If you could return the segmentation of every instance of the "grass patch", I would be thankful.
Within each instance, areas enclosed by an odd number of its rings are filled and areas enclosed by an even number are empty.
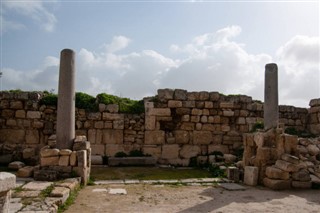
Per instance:
[[[151,180],[157,180],[164,179],[162,180],[176,179],[199,178],[206,178],[213,177],[211,173],[204,169],[199,168],[189,169],[179,169],[169,168],[147,167],[109,167],[105,168],[91,168],[91,177],[95,180],[119,180],[128,179]]]
[[[65,203],[60,206],[59,205],[58,212],[59,213],[61,213],[68,209],[68,207],[72,205],[74,203],[77,196],[79,192],[82,188],[82,186],[79,186],[74,189],[76,190],[71,191],[69,196]]]
[[[40,196],[40,198],[46,199],[45,198],[50,196],[50,194],[52,191],[54,187],[54,184],[51,185],[45,189],[41,191]]]

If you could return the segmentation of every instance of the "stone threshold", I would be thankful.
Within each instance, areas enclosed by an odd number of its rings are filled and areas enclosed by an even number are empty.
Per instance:
[[[184,184],[189,185],[200,184],[198,185],[205,184],[225,183],[232,183],[234,182],[230,180],[225,178],[191,178],[189,179],[181,179],[157,180],[135,180],[131,179],[119,180],[103,180],[95,181],[93,182],[97,185],[102,185],[121,184]]]

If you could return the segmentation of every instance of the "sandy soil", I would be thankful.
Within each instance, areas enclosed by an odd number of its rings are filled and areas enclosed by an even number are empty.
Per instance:
[[[249,212],[255,213],[260,212],[279,212],[283,213],[288,212],[292,213],[296,212],[301,213],[320,213],[320,190],[300,190],[274,191],[261,187],[257,188],[249,187],[244,191],[228,191],[219,187],[205,186],[185,186],[163,185],[147,185],[139,184],[137,185],[104,185],[88,186],[81,190],[75,202],[66,212],[69,213],[77,213],[81,212],[86,213],[129,213],[143,212],[162,213],[176,213],[213,212],[217,213],[242,212],[248,213]],[[93,192],[93,189],[109,189],[122,188],[127,189],[127,195],[111,195],[106,192]]]

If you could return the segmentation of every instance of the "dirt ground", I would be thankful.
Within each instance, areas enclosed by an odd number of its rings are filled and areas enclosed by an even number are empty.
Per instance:
[[[207,186],[187,186],[165,185],[148,185],[138,184],[136,185],[102,185],[88,186],[81,190],[75,202],[66,212],[69,213],[77,213],[81,212],[86,213],[140,213],[146,212],[157,213],[202,213],[206,212],[225,213],[244,212],[242,213],[272,212],[287,213],[285,212],[295,213],[320,213],[320,190],[298,190],[274,191],[261,187],[257,188],[249,187],[243,191],[228,191],[219,187]],[[119,189],[117,188],[127,189],[127,195],[112,195],[107,192],[93,192],[94,189]]]

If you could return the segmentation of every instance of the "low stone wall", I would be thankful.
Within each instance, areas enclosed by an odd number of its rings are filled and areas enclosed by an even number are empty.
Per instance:
[[[267,132],[261,132],[249,134],[245,134],[244,139],[244,147],[245,145],[243,160],[243,166],[255,166],[258,170],[258,183],[263,184],[268,187],[276,190],[292,188],[311,188],[312,184],[320,184],[320,138],[300,138],[287,134],[283,134],[281,129],[271,130]]]
[[[240,95],[232,95],[228,96],[215,92],[189,92],[185,90],[160,89],[155,97],[145,99],[145,113],[139,114],[127,114],[119,113],[119,106],[114,104],[106,105],[100,103],[98,112],[89,112],[83,109],[76,109],[76,135],[86,135],[91,144],[92,155],[113,157],[118,152],[128,153],[133,150],[140,150],[157,158],[158,163],[167,164],[189,165],[190,158],[198,156],[207,156],[214,151],[234,154],[243,148],[242,135],[251,131],[257,122],[263,122],[263,103],[252,100],[250,96]],[[56,130],[56,115],[57,111],[55,106],[48,106],[39,104],[43,94],[35,92],[0,92],[0,163],[6,164],[16,160],[21,160],[28,165],[36,165],[39,160],[39,155],[41,148],[47,145],[50,137]],[[290,106],[279,106],[279,112],[280,122],[284,124],[285,128],[292,127],[299,131],[310,129],[317,134],[320,121],[319,116],[319,99],[311,100],[309,114],[307,109]]]
[[[86,185],[88,180],[90,176],[91,162],[91,152],[90,143],[85,136],[77,136],[74,141],[73,150],[65,149],[60,149],[54,148],[56,143],[55,138],[55,134],[49,138],[49,145],[42,148],[40,152],[40,165],[34,169],[34,179],[36,180],[51,181],[78,176],[81,177],[82,184]]]

